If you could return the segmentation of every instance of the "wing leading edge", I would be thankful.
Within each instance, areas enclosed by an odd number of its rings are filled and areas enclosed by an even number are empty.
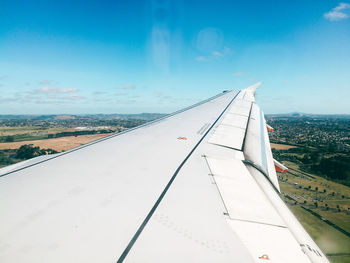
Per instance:
[[[0,178],[0,262],[6,262],[127,262],[328,262],[326,258],[278,196],[279,188],[270,147],[263,113],[255,102],[255,90],[259,83],[244,90],[224,93],[155,122],[59,155],[17,166],[2,172],[4,176]]]

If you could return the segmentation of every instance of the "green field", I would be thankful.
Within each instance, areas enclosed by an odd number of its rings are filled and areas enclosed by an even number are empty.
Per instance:
[[[294,163],[290,162],[283,162],[290,168],[290,173],[284,174],[278,173],[282,197],[289,207],[321,249],[326,254],[332,263],[350,263],[350,237],[345,234],[313,214],[311,212],[317,213],[321,217],[349,233],[350,233],[350,188],[344,185],[333,182],[318,176],[300,171],[298,166]]]
[[[46,139],[48,138],[48,134],[56,134],[62,132],[69,131],[73,131],[73,129],[62,128],[58,127],[53,128],[49,127],[48,128],[42,127],[23,126],[21,127],[11,127],[3,126],[1,127],[0,128],[0,136],[1,142],[20,141],[37,140]],[[8,137],[12,137],[10,141],[8,141]]]
[[[0,127],[0,136],[22,135],[25,134],[29,136],[38,136],[52,133],[56,133],[60,132],[67,131],[67,128],[61,128],[57,127],[53,128],[38,127],[32,126],[28,126],[14,127],[2,126],[4,127]]]
[[[78,130],[71,128],[51,127],[33,127],[29,126],[15,127],[10,127],[4,126],[0,128],[0,143],[17,142],[25,141],[42,140],[54,138],[73,136],[87,135],[94,134],[104,134],[118,131],[123,129],[122,128],[116,129],[99,129],[101,128],[94,129],[90,129]]]

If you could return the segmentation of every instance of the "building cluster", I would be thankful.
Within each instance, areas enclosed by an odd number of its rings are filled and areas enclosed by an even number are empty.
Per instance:
[[[267,123],[274,128],[274,132],[270,133],[269,134],[271,142],[315,147],[323,149],[326,151],[333,152],[350,153],[350,118],[345,118],[313,117],[304,116],[298,117],[288,117],[266,116]]]

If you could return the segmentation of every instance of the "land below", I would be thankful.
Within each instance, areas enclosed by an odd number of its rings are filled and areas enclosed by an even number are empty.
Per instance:
[[[288,173],[278,173],[278,177],[281,191],[281,196],[284,201],[332,263],[350,263],[350,257],[350,138],[350,115],[306,115],[297,114],[285,116],[271,115],[266,116],[267,122],[274,128],[274,132],[269,132],[273,157],[289,168]]]
[[[12,142],[8,142],[0,143],[0,150],[10,149],[14,150],[19,148],[25,144],[29,145],[33,145],[33,147],[39,147],[45,149],[49,148],[54,150],[58,152],[65,151],[82,145],[91,142],[105,137],[114,133],[105,133],[101,134],[85,135],[75,136],[71,136],[48,139],[34,140]]]

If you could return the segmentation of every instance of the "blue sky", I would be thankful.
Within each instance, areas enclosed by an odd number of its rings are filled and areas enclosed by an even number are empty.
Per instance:
[[[1,1],[0,16],[0,114],[57,114],[171,112],[202,100],[228,89],[241,89],[260,81],[263,83],[257,93],[257,101],[266,113],[304,112],[309,113],[350,113],[350,3],[330,0],[298,1],[172,1],[168,0],[148,1],[6,1]]]

